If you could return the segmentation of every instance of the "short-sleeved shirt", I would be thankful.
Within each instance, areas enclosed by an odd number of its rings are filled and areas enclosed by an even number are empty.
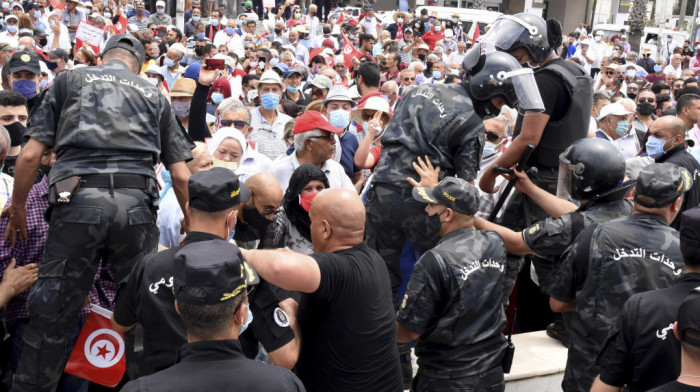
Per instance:
[[[287,146],[284,140],[284,127],[292,118],[281,112],[277,111],[277,115],[275,120],[271,125],[262,115],[258,106],[251,112],[252,118],[250,127],[251,131],[248,137],[249,141],[255,143],[258,152],[266,156],[273,161],[277,158],[285,154]]]
[[[50,87],[41,95],[42,99],[32,110],[25,138],[32,138],[51,148],[55,148],[57,157],[49,176],[50,183],[75,175],[119,173],[144,175],[155,179],[155,166],[160,160],[167,166],[175,163],[192,159],[192,144],[174,115],[168,102],[156,87],[131,72],[125,63],[113,59],[106,65],[76,69],[58,76]]]
[[[76,8],[73,15],[71,15],[68,9],[62,10],[62,23],[68,27],[72,25],[78,25],[82,21],[86,21],[86,16],[85,12],[81,10]],[[70,31],[69,34],[71,42],[75,42],[75,31]]]
[[[450,84],[446,85],[416,86],[399,101],[392,119],[382,137],[382,151],[372,181],[376,183],[387,183],[403,187],[409,187],[406,177],[419,178],[412,165],[417,156],[428,156],[433,164],[440,166],[445,175],[454,175],[467,180],[475,179],[478,172],[484,141],[484,128],[482,120],[475,112],[470,98],[464,84]]]
[[[310,256],[318,263],[321,275],[319,288],[313,293],[303,294],[298,309],[298,320],[302,341],[302,345],[297,366],[297,374],[309,391],[383,391],[390,392],[403,391],[398,351],[396,343],[396,325],[389,278],[385,263],[379,254],[362,243],[351,248],[333,253],[317,253]]]
[[[160,17],[158,13],[155,13],[151,15],[149,19],[148,18],[149,23],[153,23],[157,25],[171,25],[172,23],[172,17],[166,14],[161,15]]]
[[[147,17],[142,20],[138,20],[137,16],[133,16],[128,19],[129,24],[135,24],[138,28],[139,31],[143,31],[147,29],[147,28],[150,23],[150,18]]]
[[[424,254],[416,263],[397,317],[397,322],[403,327],[420,335],[415,347],[421,374],[428,377],[443,378],[470,376],[500,367],[506,343],[503,333],[506,323],[503,300],[506,256],[506,250],[502,239],[497,233],[490,231],[478,231],[470,227],[456,230],[445,235],[435,247]]]
[[[674,336],[673,325],[677,318],[679,306],[692,290],[700,285],[700,273],[690,273],[684,275],[671,287],[638,294],[631,297],[625,304],[619,318],[610,331],[609,336],[597,360],[601,372],[600,379],[608,385],[620,387],[626,385],[630,392],[646,391],[676,379],[680,372],[680,343]],[[661,362],[665,366],[658,366]]]
[[[354,186],[341,165],[332,159],[328,159],[322,166],[321,169],[328,179],[330,188],[343,188],[351,190],[355,190]],[[271,171],[279,181],[283,191],[286,191],[291,177],[294,172],[300,165],[295,152],[273,163]]]

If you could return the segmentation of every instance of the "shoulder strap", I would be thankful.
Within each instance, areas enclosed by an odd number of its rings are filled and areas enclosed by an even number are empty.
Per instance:
[[[587,275],[593,234],[598,225],[596,224],[592,224],[585,228],[576,239],[579,244],[579,249],[574,260],[574,269],[577,283],[585,281]]]
[[[573,211],[575,212],[570,213],[572,227],[571,228],[572,240],[576,239],[581,232],[585,229],[585,225],[584,216],[581,212],[577,211]]]
[[[548,70],[553,72],[560,76],[564,81],[569,89],[569,90],[573,90],[578,84],[577,77],[573,75],[571,71],[566,67],[559,64],[548,64],[541,70]]]

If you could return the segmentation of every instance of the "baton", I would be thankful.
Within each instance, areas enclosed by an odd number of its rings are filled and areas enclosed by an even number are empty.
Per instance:
[[[513,177],[508,183],[504,191],[499,198],[488,219],[489,221],[493,222],[509,195],[514,185],[517,180],[517,177]],[[531,155],[535,148],[534,144],[528,144],[525,151],[524,151],[520,161],[516,167],[516,171],[523,171]]]

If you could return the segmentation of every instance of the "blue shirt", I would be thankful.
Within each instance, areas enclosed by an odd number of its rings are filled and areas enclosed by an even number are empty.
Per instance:
[[[356,136],[347,131],[339,138],[341,146],[341,154],[340,163],[348,177],[352,177],[356,173],[360,172],[362,170],[354,164],[354,156],[359,146],[359,142]]]

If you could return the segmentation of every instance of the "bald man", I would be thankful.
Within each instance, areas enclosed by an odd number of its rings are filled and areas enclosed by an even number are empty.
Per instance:
[[[388,273],[382,258],[364,243],[365,209],[360,197],[354,191],[336,188],[322,191],[314,200],[310,209],[312,243],[315,253],[309,256],[287,250],[260,250],[244,251],[243,255],[263,279],[286,290],[302,292],[297,319],[302,345],[296,373],[309,391],[336,391],[356,390],[403,391],[396,343],[396,326]]]
[[[238,217],[233,238],[236,242],[238,246],[242,248],[253,249],[257,247],[257,241],[262,239],[269,225],[272,221],[281,204],[284,195],[279,182],[275,176],[268,172],[260,172],[248,178],[245,183],[251,191],[251,196],[247,202],[243,203],[241,208],[238,213]]]
[[[700,164],[686,149],[685,135],[686,129],[686,124],[679,117],[673,116],[663,116],[653,122],[649,130],[650,135],[646,144],[646,150],[649,156],[655,159],[657,163],[667,162],[679,167],[687,169],[693,178],[694,182],[692,187],[685,195],[680,211],[671,224],[672,228],[679,229],[680,225],[680,217],[685,210],[700,205]]]

